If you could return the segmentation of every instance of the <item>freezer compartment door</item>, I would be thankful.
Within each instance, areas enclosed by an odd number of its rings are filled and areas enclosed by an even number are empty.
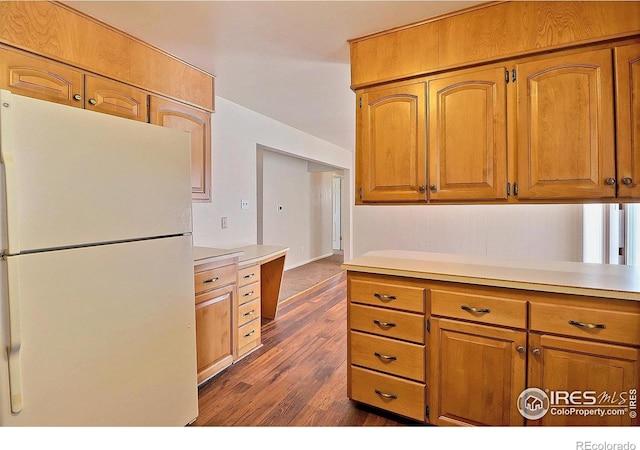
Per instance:
[[[168,236],[191,232],[190,137],[188,133],[12,94],[7,91],[0,91],[0,153],[4,178],[0,191],[6,199],[7,231],[0,230],[5,237],[10,254],[43,249],[59,248],[104,242],[114,242],[153,236]]]
[[[2,261],[2,302],[0,309],[2,349],[6,349],[11,341],[20,343],[0,356],[0,426],[182,426],[194,421],[198,414],[192,245],[190,236],[176,237],[14,256]],[[11,337],[9,309],[17,304],[20,313],[17,336]],[[21,411],[12,413],[12,399],[20,393]],[[8,298],[6,285],[20,298]],[[20,380],[10,379],[16,369],[18,363]],[[17,386],[21,392],[11,391]]]

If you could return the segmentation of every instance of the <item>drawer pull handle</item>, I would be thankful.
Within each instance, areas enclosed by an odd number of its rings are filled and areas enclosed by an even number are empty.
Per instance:
[[[377,293],[374,293],[374,296],[379,299],[383,301],[387,300],[391,301],[392,300],[396,300],[396,296],[390,295],[381,294]]]
[[[249,316],[254,314],[255,310],[256,309],[253,309],[243,314],[243,317]]]
[[[579,322],[580,321],[569,320],[568,323],[575,326],[583,328],[594,329],[605,329],[607,325],[603,324],[595,324]]]
[[[255,330],[252,330],[252,331],[244,335],[243,337],[247,338],[248,337],[253,336],[251,335],[255,334]]]
[[[381,397],[388,399],[396,399],[399,397],[395,394],[391,394],[383,392],[377,389],[375,389],[375,393]]]
[[[478,313],[490,313],[490,309],[486,308],[482,308],[470,307],[462,304],[461,309],[469,312]]]
[[[397,357],[388,355],[384,355],[377,352],[374,352],[374,355],[379,358],[386,361],[393,361],[397,360]]]
[[[243,279],[247,279],[251,278],[255,276],[255,273],[251,273],[246,275],[245,276],[244,274]]]
[[[254,293],[253,289],[252,291],[248,292],[243,294],[243,297],[247,297],[253,295]]]
[[[375,319],[374,318],[373,323],[381,327],[390,328],[396,327],[396,324],[391,322],[385,322]]]
[[[207,284],[215,282],[219,280],[219,277],[214,277],[214,278],[207,280],[203,281],[203,284]]]

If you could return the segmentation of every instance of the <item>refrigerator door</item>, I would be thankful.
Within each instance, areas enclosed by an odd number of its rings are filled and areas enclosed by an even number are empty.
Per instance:
[[[176,235],[191,232],[190,138],[188,133],[80,109],[11,94],[7,91],[0,91],[0,155],[4,168],[4,193],[6,204],[6,231],[0,230],[6,237],[9,254],[106,242],[115,242],[148,237]]]
[[[0,355],[0,426],[183,426],[193,421],[198,415],[197,395],[192,245],[191,236],[174,237],[12,256],[1,262],[0,345],[11,350]],[[11,402],[20,399],[19,412],[12,412]]]

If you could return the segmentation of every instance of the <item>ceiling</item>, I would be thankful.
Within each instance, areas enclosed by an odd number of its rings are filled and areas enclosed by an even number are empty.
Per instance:
[[[215,1],[63,1],[68,5],[172,54],[216,77],[216,95],[353,152],[355,144],[355,95],[350,89],[349,47],[347,40],[465,8],[484,1]]]

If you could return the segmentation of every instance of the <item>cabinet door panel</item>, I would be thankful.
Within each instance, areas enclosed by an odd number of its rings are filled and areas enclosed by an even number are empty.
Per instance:
[[[406,86],[388,88],[362,94],[360,98],[362,105],[359,109],[359,141],[357,151],[358,178],[357,185],[362,189],[361,202],[406,202],[425,201],[426,167],[426,130],[425,83],[419,83]]]
[[[233,286],[212,291],[206,294],[208,299],[198,302],[195,309],[196,325],[197,370],[199,383],[207,379],[231,363],[233,357],[232,316],[232,300]]]
[[[147,94],[145,92],[118,82],[89,75],[85,75],[85,84],[86,109],[118,116],[144,122],[148,122]]]
[[[516,399],[525,388],[525,373],[526,355],[517,351],[516,346],[526,347],[526,332],[466,323],[438,318],[432,320],[432,336],[433,366],[431,375],[432,385],[432,423],[439,425],[492,425],[496,426],[523,425],[524,419],[517,409]]]
[[[611,198],[616,196],[615,177],[612,59],[610,49],[605,49],[521,63],[517,65],[517,123],[518,135],[517,142],[519,199],[550,199]],[[614,180],[614,184],[607,184],[606,179]]]
[[[640,44],[615,48],[616,80],[617,132],[618,192],[618,197],[629,198],[640,198]]]
[[[532,333],[529,338],[529,347],[531,352],[537,349],[541,352],[537,355],[531,354],[529,361],[529,387],[541,389],[548,393],[552,391],[595,391],[599,407],[616,405],[622,400],[621,393],[628,394],[631,389],[638,389],[639,351],[634,348],[557,337]],[[640,425],[638,418],[631,418],[628,411],[622,415],[602,415],[554,414],[552,406],[541,419],[528,421],[526,425],[577,426],[609,426]],[[602,392],[610,396],[608,400],[601,396]],[[567,402],[561,401],[560,406],[569,406]],[[625,394],[627,406],[629,399]]]
[[[193,201],[211,201],[211,165],[210,161],[211,147],[211,117],[210,113],[167,99],[150,96],[150,122],[162,126],[189,132],[191,136],[191,173]]]
[[[84,104],[83,99],[83,74],[71,67],[21,53],[0,48],[0,88],[7,89],[16,94],[82,108]]]
[[[475,72],[429,81],[429,146],[428,150],[429,182],[430,188],[429,197],[430,201],[445,200],[489,200],[506,199],[507,169],[506,88],[504,67]]]

